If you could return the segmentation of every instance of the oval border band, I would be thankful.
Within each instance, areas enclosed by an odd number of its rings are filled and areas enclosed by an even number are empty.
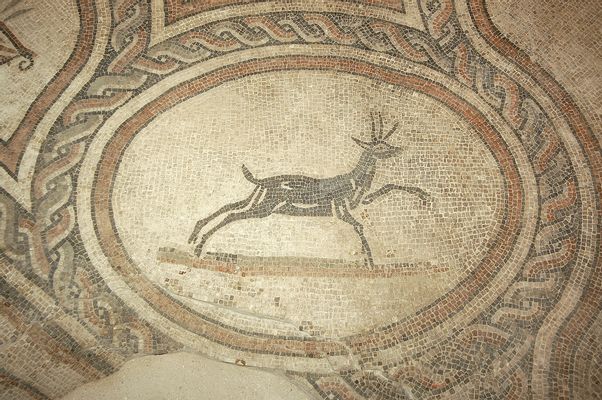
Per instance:
[[[419,91],[436,98],[460,115],[489,139],[490,151],[493,147],[497,153],[496,158],[504,167],[507,187],[508,213],[504,223],[506,233],[498,236],[501,240],[495,245],[483,264],[461,284],[447,294],[444,299],[429,306],[418,315],[385,328],[388,333],[384,339],[379,328],[380,341],[385,340],[390,343],[389,347],[418,335],[413,327],[418,326],[426,330],[436,326],[459,311],[459,307],[472,299],[481,287],[498,272],[498,266],[510,257],[515,239],[521,228],[520,222],[524,209],[523,191],[521,187],[521,176],[510,153],[494,128],[476,108],[441,85],[410,73],[403,73],[357,60],[339,57],[303,56],[291,56],[247,61],[211,72],[180,84],[166,92],[190,95],[191,88],[198,93],[216,86],[228,80],[251,74],[300,69],[326,70],[354,74]],[[221,344],[237,351],[268,353],[272,355],[315,358],[340,356],[347,357],[350,349],[355,353],[362,353],[386,346],[374,341],[371,332],[346,338],[347,346],[342,346],[340,341],[288,339],[250,335],[237,335],[223,327],[208,321],[199,321],[197,316],[144,278],[130,288],[149,305],[153,305],[172,317],[176,324],[198,335],[209,337],[215,342],[215,337],[227,338]],[[114,233],[110,208],[110,182],[119,162],[119,155],[128,143],[123,134],[135,135],[156,113],[168,109],[178,103],[177,96],[171,100],[164,94],[151,102],[120,126],[106,150],[97,175],[98,187],[94,188],[94,214],[99,222],[96,233],[103,242],[113,268],[125,278],[139,275],[118,241],[106,239]]]

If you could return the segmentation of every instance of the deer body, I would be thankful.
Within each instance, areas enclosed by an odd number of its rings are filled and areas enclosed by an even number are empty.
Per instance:
[[[393,190],[402,190],[418,195],[425,202],[428,195],[422,189],[389,184],[368,195],[376,170],[377,160],[392,157],[401,150],[386,143],[385,139],[395,131],[397,124],[386,136],[382,136],[382,119],[380,119],[380,136],[375,135],[374,119],[372,125],[372,142],[364,142],[353,138],[364,150],[357,164],[351,172],[328,178],[315,178],[302,175],[282,175],[258,179],[243,165],[242,170],[245,178],[255,185],[253,192],[245,200],[228,204],[209,216],[197,222],[189,240],[190,243],[196,242],[200,232],[207,224],[221,215],[227,214],[225,218],[204,234],[195,249],[195,254],[199,257],[206,241],[218,230],[232,222],[250,218],[263,218],[275,213],[299,217],[334,216],[352,225],[362,243],[362,250],[369,265],[374,266],[370,247],[364,235],[362,224],[356,220],[350,212],[360,204],[369,204],[377,198]]]
[[[279,206],[273,210],[274,213],[301,216],[332,216],[332,206],[345,199],[353,210],[360,204],[362,197],[370,187],[375,171],[375,159],[371,158],[368,153],[364,152],[357,166],[352,172],[329,178],[314,178],[302,175],[283,175],[262,179],[256,179],[243,165],[243,170],[248,180],[253,183],[266,194],[262,202],[275,200]]]

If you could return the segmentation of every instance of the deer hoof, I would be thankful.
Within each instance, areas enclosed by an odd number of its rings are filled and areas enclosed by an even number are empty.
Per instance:
[[[202,251],[204,244],[204,240],[203,242],[196,246],[195,250],[194,252],[195,256],[200,257],[202,253]]]

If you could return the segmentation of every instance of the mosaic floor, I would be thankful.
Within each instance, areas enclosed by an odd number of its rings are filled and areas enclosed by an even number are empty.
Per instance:
[[[226,0],[0,0],[0,187],[0,399],[56,399],[82,384],[110,375],[135,356],[189,351],[243,368],[254,367],[280,371],[314,399],[601,399],[602,391],[602,264],[599,259],[602,163],[599,139],[602,123],[600,3],[514,0],[303,0],[274,1]]]

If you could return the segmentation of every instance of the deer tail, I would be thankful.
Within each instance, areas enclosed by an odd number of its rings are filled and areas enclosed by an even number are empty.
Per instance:
[[[260,184],[260,180],[259,180],[253,176],[253,175],[247,167],[243,164],[242,167],[242,171],[245,178],[252,183],[259,185]]]

